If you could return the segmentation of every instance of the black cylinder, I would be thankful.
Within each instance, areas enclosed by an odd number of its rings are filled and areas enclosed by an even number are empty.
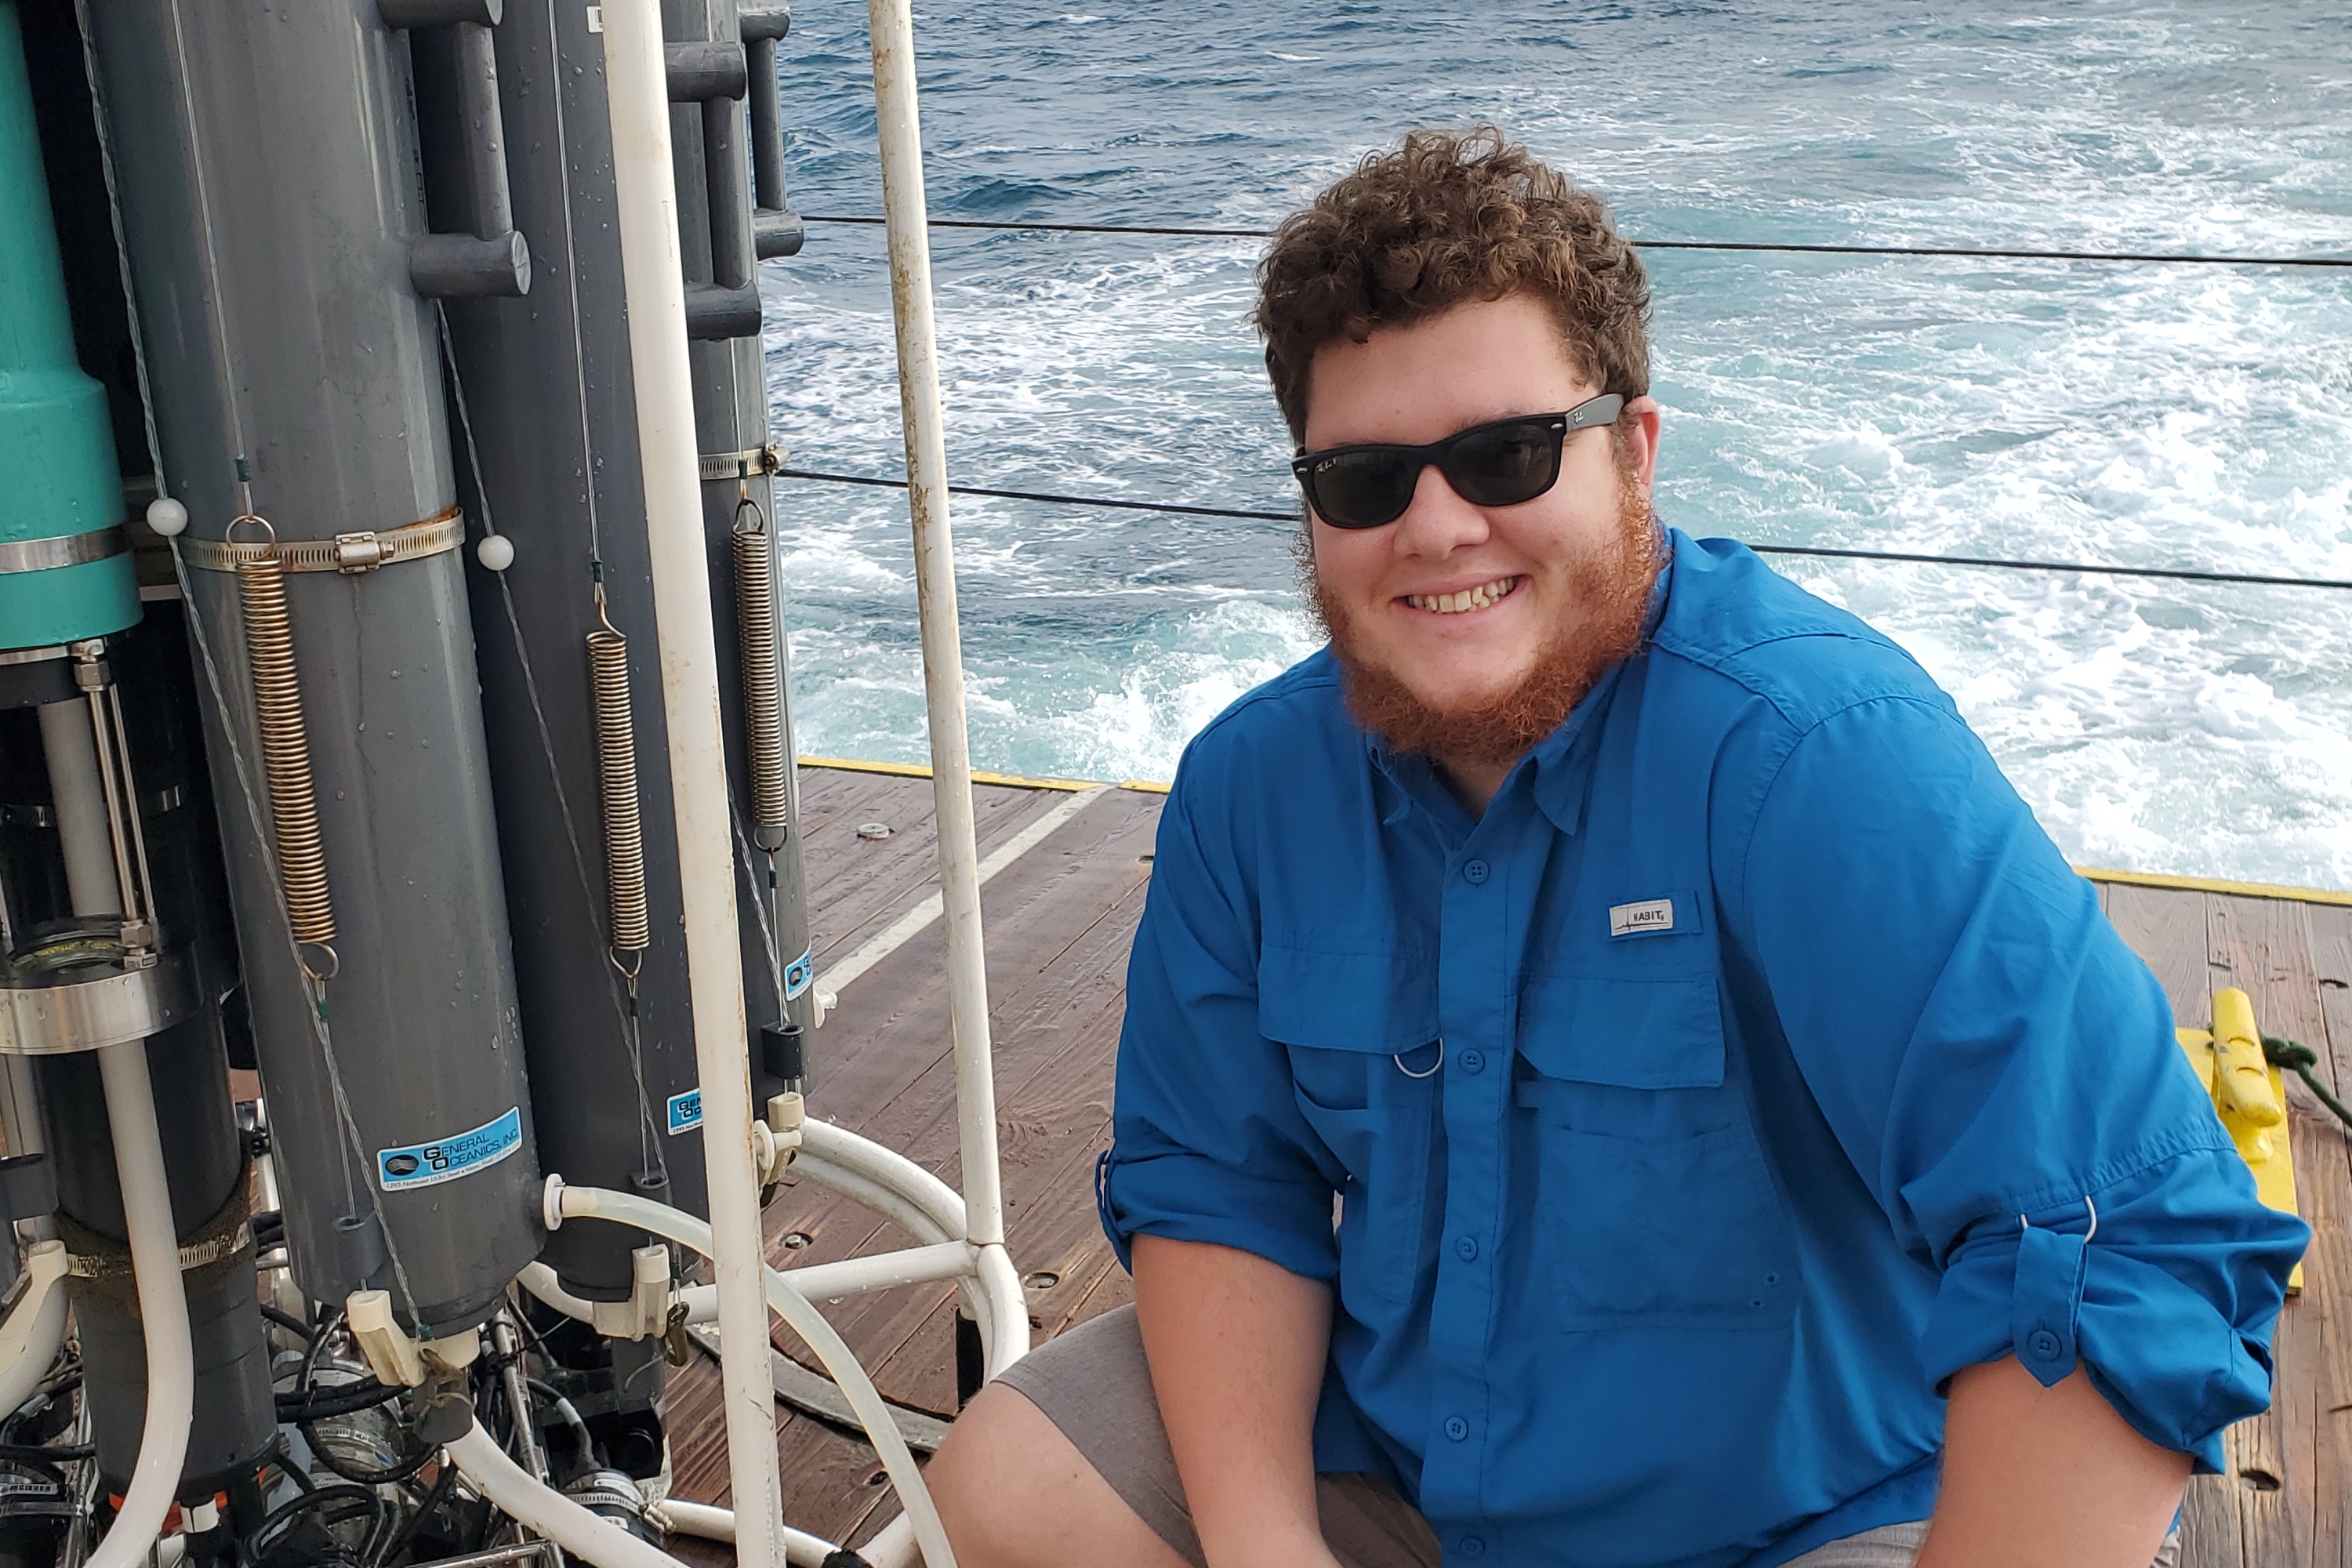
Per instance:
[[[226,1051],[215,1014],[206,1013],[146,1041],[177,1237],[201,1260],[184,1269],[195,1371],[194,1411],[181,1492],[192,1500],[225,1490],[258,1463],[277,1435],[268,1352],[257,1295],[247,1205],[247,1167],[230,1099]],[[141,1446],[146,1392],[143,1331],[129,1258],[110,1123],[96,1058],[87,1054],[38,1059],[37,1068],[58,1183],[60,1234],[80,1263],[69,1284],[82,1353],[85,1394],[103,1483],[115,1493],[126,1488]]]

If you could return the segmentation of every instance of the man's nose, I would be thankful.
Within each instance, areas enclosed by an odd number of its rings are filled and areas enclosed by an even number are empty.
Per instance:
[[[1399,554],[1440,559],[1462,548],[1484,542],[1491,531],[1482,511],[1456,493],[1434,463],[1422,468],[1411,504],[1398,521],[1394,547]]]

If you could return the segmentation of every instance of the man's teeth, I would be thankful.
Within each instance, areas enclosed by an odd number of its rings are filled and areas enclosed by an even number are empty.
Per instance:
[[[1516,586],[1518,579],[1514,576],[1499,579],[1467,590],[1444,595],[1413,595],[1406,596],[1406,602],[1413,608],[1441,614],[1452,614],[1486,607],[1508,595]]]

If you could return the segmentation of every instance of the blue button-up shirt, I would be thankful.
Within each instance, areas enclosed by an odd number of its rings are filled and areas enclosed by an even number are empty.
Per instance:
[[[1386,1475],[1432,1520],[1450,1563],[1767,1568],[1822,1542],[1932,1510],[1948,1378],[2011,1354],[2048,1384],[2079,1365],[2138,1432],[2214,1466],[2223,1426],[2268,1403],[2268,1337],[2306,1228],[2264,1207],[2176,1043],[2167,1001],[1942,693],[1893,643],[1776,575],[1738,544],[1675,536],[1650,635],[1472,817],[1420,759],[1391,754],[1350,723],[1328,650],[1240,700],[1188,749],[1160,825],[1153,880],[1134,949],[1102,1210],[1115,1242],[1140,1232],[1243,1248],[1338,1289],[1329,1369],[1315,1429],[1318,1468]]]

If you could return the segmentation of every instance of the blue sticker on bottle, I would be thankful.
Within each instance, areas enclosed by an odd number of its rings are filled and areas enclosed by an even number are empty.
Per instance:
[[[814,978],[813,945],[786,968],[784,977],[784,996],[787,1001],[796,998],[809,987]]]
[[[702,1122],[702,1106],[700,1089],[697,1087],[670,1097],[667,1102],[667,1131],[673,1136],[699,1127]]]
[[[456,1180],[502,1161],[522,1146],[522,1131],[519,1106],[475,1130],[431,1143],[380,1150],[377,1154],[380,1184],[387,1193],[421,1188]]]

